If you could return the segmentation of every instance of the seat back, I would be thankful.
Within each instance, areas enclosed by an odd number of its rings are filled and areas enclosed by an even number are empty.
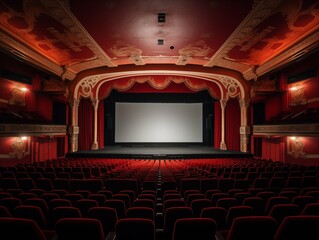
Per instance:
[[[208,240],[215,239],[216,229],[216,223],[213,219],[209,218],[182,218],[184,219],[180,219],[176,220],[174,227],[173,234],[173,240],[194,240],[192,239]]]
[[[116,238],[119,240],[155,240],[155,226],[153,221],[148,219],[134,218],[128,218],[124,219],[120,219],[116,224]]]
[[[271,217],[267,216],[247,216],[245,217],[238,217],[234,219],[228,234],[227,240],[257,240],[255,239],[262,240],[272,240],[276,231],[278,223]]]
[[[189,207],[169,207],[164,213],[164,228],[163,226],[164,231],[164,235],[165,235],[167,239],[171,239],[173,233],[174,225],[177,219],[185,218],[189,218],[193,217],[192,209]]]
[[[86,240],[88,239],[93,240],[105,240],[105,238],[102,226],[100,221],[96,219],[86,218],[64,218],[59,220],[56,224],[56,233],[59,240],[71,240],[69,239]]]
[[[294,239],[298,239],[317,240],[319,239],[319,216],[288,216],[283,220],[275,234],[274,240]]]
[[[226,209],[225,209],[221,207],[209,207],[203,209],[200,216],[202,218],[209,218],[213,219],[216,223],[217,230],[224,230],[226,227],[226,217],[227,213]]]
[[[88,210],[88,217],[100,220],[100,221],[102,225],[105,236],[109,236],[107,235],[111,232],[115,232],[115,226],[118,219],[116,211],[114,208],[104,207],[93,207]]]
[[[13,218],[0,218],[0,226],[1,238],[2,240],[23,239],[42,240],[46,240],[46,238],[44,234],[39,227],[35,221],[29,219]]]
[[[127,213],[126,217],[129,218],[140,218],[149,219],[153,221],[155,220],[155,214],[153,209],[152,208],[142,207],[132,207],[127,209]]]

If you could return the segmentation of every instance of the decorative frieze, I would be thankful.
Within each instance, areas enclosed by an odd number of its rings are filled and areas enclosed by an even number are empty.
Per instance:
[[[285,135],[292,136],[296,135],[301,136],[319,136],[319,124],[290,124],[288,125],[258,125],[253,126],[253,135],[257,135],[276,136],[280,136],[278,135],[285,136]]]
[[[24,134],[29,135],[52,134],[50,135],[66,134],[67,127],[64,125],[44,125],[24,124],[0,124],[0,136],[3,135],[7,135],[5,136],[12,135],[20,135]]]

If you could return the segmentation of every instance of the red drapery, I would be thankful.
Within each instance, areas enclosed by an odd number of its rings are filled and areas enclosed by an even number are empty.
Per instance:
[[[97,136],[98,140],[99,148],[104,148],[104,101],[102,100],[103,101],[99,101],[98,110],[98,115],[97,119],[98,123],[98,127]]]
[[[93,141],[93,110],[92,101],[89,99],[81,99],[79,106],[78,113],[78,119],[79,133],[78,146],[78,150],[87,150],[91,149]]]
[[[239,151],[240,149],[240,135],[239,131],[240,125],[240,116],[241,116],[239,103],[237,99],[229,99],[226,106],[225,113],[225,140],[227,147],[228,150],[232,150]]]
[[[221,135],[221,106],[219,101],[214,103],[214,122],[214,148],[220,149]]]

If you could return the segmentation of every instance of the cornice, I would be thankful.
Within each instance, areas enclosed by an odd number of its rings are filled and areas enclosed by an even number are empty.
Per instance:
[[[219,64],[217,63],[222,60],[226,55],[227,57],[228,52],[232,49],[246,37],[256,26],[273,13],[273,9],[274,10],[282,0],[262,0],[260,1],[255,1],[255,3],[252,10],[249,14],[237,28],[232,34],[219,49],[211,58],[209,62],[204,66],[212,67]]]
[[[319,46],[319,29],[318,29],[306,38],[284,51],[282,53],[261,65],[256,69],[256,75],[261,76],[268,72],[273,70],[299,58],[306,54],[315,48]],[[248,80],[252,79],[254,78],[254,74],[250,68],[248,71],[244,73],[244,78]]]
[[[97,59],[99,59],[99,65],[103,66],[114,67],[116,66],[111,60],[110,58],[95,41],[71,12],[68,1],[64,0],[41,0],[41,2],[48,10],[54,18],[62,24],[68,29],[86,46],[94,53]],[[87,67],[85,64],[81,64],[82,66],[82,70],[87,69],[91,67],[90,63]]]
[[[254,125],[253,128],[253,135],[277,136],[319,136],[319,123],[314,123],[316,124],[296,124],[276,125]]]
[[[0,124],[0,136],[13,136],[18,135],[20,136],[25,134],[26,135],[59,135],[63,134],[64,136],[67,132],[67,126],[65,125],[53,125],[23,124]]]

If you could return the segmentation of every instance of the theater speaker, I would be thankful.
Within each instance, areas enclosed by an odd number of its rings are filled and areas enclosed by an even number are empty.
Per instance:
[[[113,123],[112,118],[110,114],[106,114],[106,128],[109,130],[113,129]]]
[[[212,128],[212,114],[210,114],[206,117],[205,126],[206,130],[211,130]]]

